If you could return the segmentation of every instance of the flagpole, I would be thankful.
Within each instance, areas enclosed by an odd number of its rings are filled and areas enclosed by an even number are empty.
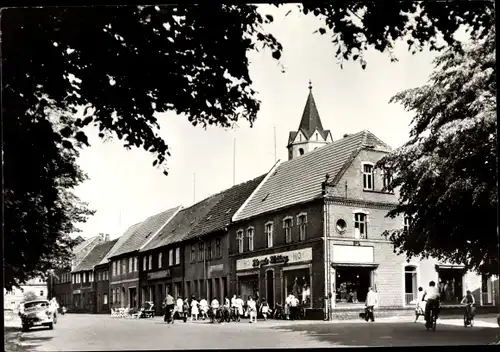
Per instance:
[[[276,165],[277,156],[276,155],[276,128],[274,125],[274,161]]]
[[[194,172],[193,177],[193,205],[195,202],[196,197],[195,199],[196,192],[195,185],[196,179],[196,175]]]
[[[233,187],[235,184],[235,161],[236,145],[236,138],[234,138],[233,147]]]

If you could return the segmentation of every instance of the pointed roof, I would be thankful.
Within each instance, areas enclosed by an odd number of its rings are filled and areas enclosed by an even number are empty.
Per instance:
[[[155,215],[148,217],[145,221],[138,225],[131,235],[123,243],[120,247],[118,247],[110,257],[118,256],[139,250],[141,246],[149,240],[151,236],[156,236],[159,231],[170,221],[175,213],[179,211],[180,206],[172,208]]]
[[[338,175],[343,172],[356,156],[361,149],[366,148],[387,152],[391,151],[390,147],[368,131],[364,130],[331,143],[310,152],[300,157],[281,163],[261,185],[248,202],[232,220],[238,221],[299,203],[313,200],[322,197],[322,183],[325,179],[325,175],[329,173],[330,179],[338,179]]]
[[[326,139],[329,132],[324,130],[321,121],[312,92],[312,86],[310,81],[309,86],[309,93],[299,126],[298,131],[302,131],[308,140],[312,136],[315,130],[318,130],[324,139]]]
[[[116,239],[111,241],[105,242],[101,244],[96,245],[78,265],[73,271],[74,272],[82,271],[93,270],[94,266],[98,265],[100,262],[112,248],[119,239]]]
[[[76,246],[73,250],[73,258],[71,267],[74,268],[80,264],[80,263],[92,249],[94,247],[98,244],[104,239],[101,235],[97,235],[88,239]],[[89,251],[85,251],[83,250],[89,247]]]
[[[129,227],[124,233],[124,234],[117,239],[114,245],[101,261],[100,260],[99,265],[108,263],[109,258],[114,255],[114,254],[123,244],[136,230],[142,222],[139,222]]]

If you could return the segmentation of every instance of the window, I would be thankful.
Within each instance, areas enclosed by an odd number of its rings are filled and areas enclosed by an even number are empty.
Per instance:
[[[76,284],[75,275],[72,275],[72,281],[73,285],[75,282]]]
[[[193,244],[191,247],[191,262],[195,262],[196,260],[196,245]]]
[[[243,230],[238,230],[237,233],[237,239],[238,249],[238,253],[243,253]]]
[[[354,267],[339,267],[336,269],[335,294],[336,302],[343,304],[356,304],[361,302],[365,302],[369,287],[372,286],[373,270],[372,268],[360,267],[352,266]]]
[[[299,148],[299,155],[304,155],[304,150],[305,149]]]
[[[355,213],[354,215],[355,235],[355,239],[366,239],[367,237],[367,214],[361,213]]]
[[[169,266],[173,266],[174,264],[174,251],[175,250],[171,249],[169,251]]]
[[[43,298],[44,294],[44,291],[42,291],[44,290],[40,291],[40,296],[42,296]]]
[[[373,190],[373,165],[368,164],[364,164],[362,165],[363,169],[363,189],[368,190]]]
[[[162,255],[162,253],[160,253],[162,252],[158,253],[158,268],[162,268],[162,258],[163,260]]]
[[[213,241],[209,240],[207,242],[207,260],[211,260],[212,258],[212,242]]]
[[[119,259],[116,263],[117,275],[120,275],[120,262]]]
[[[103,295],[103,304],[108,304],[108,296],[105,292]]]
[[[384,169],[383,171],[382,169],[383,183],[383,189],[387,191],[387,188],[392,181],[392,173],[390,169]]]
[[[249,251],[253,251],[254,249],[254,228],[252,227],[247,229],[248,247]]]
[[[269,248],[273,246],[273,222],[269,222],[265,224],[265,234],[267,245],[268,249]]]
[[[148,266],[149,270],[152,270],[153,268],[153,256],[151,255],[149,255],[148,260],[149,264],[148,262]]]
[[[131,257],[129,259],[129,266],[128,264],[129,273],[133,272],[134,271],[133,264],[134,259],[135,258]]]
[[[134,271],[136,271],[137,273],[138,269],[138,257],[135,257],[134,264]]]
[[[85,283],[85,273],[81,272],[83,273],[80,273],[80,281],[81,283]]]
[[[204,261],[204,253],[205,255],[204,250],[205,250],[204,247],[204,243],[202,242],[200,242],[199,245],[198,260],[202,261],[203,259]]]
[[[283,224],[285,231],[285,243],[290,243],[292,240],[292,225],[293,227],[292,218],[290,217],[284,219],[284,224]]]
[[[408,265],[404,267],[405,275],[404,283],[405,287],[405,304],[408,305],[413,304],[413,301],[417,299],[417,268],[412,265]]]
[[[93,274],[91,271],[89,274],[89,282],[93,282]]]
[[[180,263],[180,247],[177,247],[175,250],[175,265],[179,265]]]
[[[307,215],[305,214],[299,214],[297,218],[297,225],[299,228],[299,241],[305,241],[306,237],[307,225]]]
[[[124,274],[127,272],[126,267],[126,259],[122,259],[121,261],[122,269],[121,271],[123,275]]]
[[[410,224],[410,217],[406,215],[404,215],[403,220],[403,230],[406,234],[408,232]]]
[[[104,273],[104,280],[108,280],[108,273],[106,270]]]
[[[145,255],[143,258],[143,271],[147,271],[147,259]]]
[[[116,276],[116,263],[114,260],[112,263],[112,275],[115,276]]]
[[[218,258],[222,256],[221,245],[221,239],[219,238],[218,237],[215,241],[215,256]]]
[[[343,219],[338,219],[336,223],[336,229],[339,234],[344,234],[347,229],[347,224],[345,220]]]

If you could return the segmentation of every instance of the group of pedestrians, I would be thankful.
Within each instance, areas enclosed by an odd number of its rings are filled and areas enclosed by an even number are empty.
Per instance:
[[[229,321],[231,319],[239,321],[242,317],[248,317],[251,324],[257,322],[257,316],[259,311],[266,321],[271,311],[268,303],[264,298],[260,304],[250,295],[245,303],[240,295],[233,295],[230,301],[227,296],[222,303],[216,297],[210,303],[204,298],[198,298],[192,295],[191,299],[179,297],[176,300],[168,293],[164,301],[164,321],[168,321],[179,317],[185,320],[196,321],[209,318]]]

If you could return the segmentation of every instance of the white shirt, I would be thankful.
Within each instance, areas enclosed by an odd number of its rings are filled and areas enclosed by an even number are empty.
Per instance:
[[[296,297],[292,297],[290,300],[290,303],[292,307],[294,307],[298,306],[299,301]]]
[[[244,303],[242,299],[241,298],[237,298],[235,302],[236,303],[236,307],[241,308],[242,308]]]
[[[231,300],[231,305],[232,307],[236,307],[237,305],[236,300],[237,302],[237,298],[233,297]]]
[[[250,300],[248,301],[247,302],[248,307],[251,311],[255,311],[256,309],[256,305],[255,301],[251,300]]]
[[[425,294],[425,299],[437,299],[441,296],[440,295],[438,288],[434,286],[435,287],[428,287]]]
[[[200,301],[200,306],[203,307],[207,307],[208,305],[208,304],[207,300],[203,299]]]
[[[375,292],[373,291],[369,291],[366,298],[366,303],[364,304],[368,307],[372,306],[376,306],[378,302],[377,301],[377,296]]]
[[[212,308],[219,308],[219,303],[217,299],[214,299],[211,303]]]
[[[176,305],[180,308],[184,307],[183,306],[183,300],[179,298],[178,300],[177,298]]]

